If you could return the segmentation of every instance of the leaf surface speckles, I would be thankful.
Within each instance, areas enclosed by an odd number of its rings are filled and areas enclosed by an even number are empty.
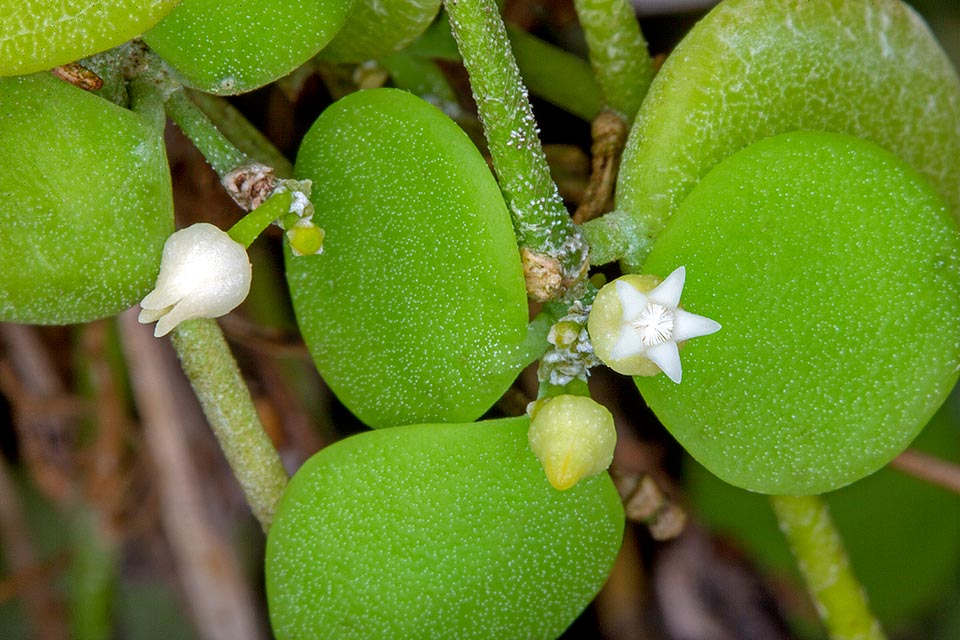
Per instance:
[[[481,416],[507,388],[519,372],[518,350],[526,334],[527,304],[519,257],[509,216],[498,188],[481,155],[454,122],[420,98],[397,90],[381,89],[352,94],[326,110],[304,140],[297,161],[297,177],[312,179],[315,222],[327,232],[322,256],[287,258],[287,275],[300,327],[321,374],[344,404],[367,424],[377,427],[433,421],[469,421]]]

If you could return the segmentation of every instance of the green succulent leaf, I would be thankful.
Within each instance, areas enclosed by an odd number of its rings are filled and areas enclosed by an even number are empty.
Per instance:
[[[636,268],[642,260],[643,253],[700,178],[725,157],[765,137],[794,130],[821,130],[845,133],[873,141],[903,159],[931,182],[955,216],[960,217],[960,81],[950,62],[920,17],[899,0],[725,0],[692,29],[661,68],[643,105],[627,144],[617,186],[617,208],[632,215],[648,238],[635,241],[640,251],[628,259]]]
[[[281,501],[267,541],[266,580],[272,626],[279,640],[302,638],[509,638],[556,639],[590,602],[604,582],[620,547],[624,514],[616,490],[605,472],[563,492],[552,489],[527,443],[528,419],[517,418],[476,424],[418,425],[369,432],[346,439],[314,455],[293,478]]]
[[[675,385],[663,376],[634,379],[646,401],[683,446],[708,469],[731,484],[758,492],[801,495],[830,491],[874,472],[905,448],[941,404],[960,372],[960,232],[941,199],[916,172],[892,155],[867,141],[832,133],[797,132],[769,138],[731,156],[712,169],[689,194],[656,243],[645,269],[660,276],[683,264],[688,275],[682,304],[691,312],[705,314],[723,325],[718,333],[689,342],[682,351],[683,383]]]
[[[956,591],[957,579],[955,568],[960,558],[960,503],[952,493],[886,467],[867,478],[825,496],[833,518],[843,537],[854,571],[863,584],[873,610],[888,629],[925,613]],[[740,490],[720,481],[701,466],[691,462],[686,469],[690,494],[699,514],[717,531],[737,541],[764,566],[782,572],[795,572],[793,559],[767,500],[763,496]],[[960,396],[954,394],[913,443],[912,448],[955,462],[960,461],[958,413]]]
[[[426,30],[438,13],[441,0],[356,0],[346,21],[338,33],[322,51],[320,56],[329,61],[357,63],[380,58],[401,49],[415,40]]]
[[[29,74],[74,61],[114,47],[142,34],[172,10],[181,0],[0,0],[0,76]]]
[[[61,81],[46,72],[33,75],[0,79],[0,230],[0,321],[48,324],[84,322],[113,315],[133,305],[151,289],[158,273],[163,243],[173,230],[173,206],[169,171],[161,133],[136,114]]]
[[[527,306],[519,256],[506,206],[486,163],[464,133],[439,110],[410,94],[390,88],[355,93],[327,108],[304,139],[295,165],[298,177],[313,180],[314,222],[326,231],[323,255],[304,257],[287,256],[287,276],[299,325],[319,370],[340,400],[364,422],[375,427],[436,421],[459,422],[477,419],[508,388],[520,369],[519,348],[526,334]]]
[[[311,58],[333,38],[346,19],[354,0],[263,0],[253,3],[240,0],[183,0],[180,6],[145,35],[144,40],[179,73],[190,86],[210,93],[221,94],[235,94],[250,91],[286,75]]]

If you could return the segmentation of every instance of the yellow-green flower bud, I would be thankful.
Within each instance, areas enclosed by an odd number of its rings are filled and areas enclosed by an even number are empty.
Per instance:
[[[616,442],[616,433],[613,418],[607,409],[589,398],[581,396],[561,395],[538,403],[531,419],[528,435],[530,447],[539,460],[551,485],[561,491],[571,488],[581,480],[595,475],[607,469],[611,463]]]

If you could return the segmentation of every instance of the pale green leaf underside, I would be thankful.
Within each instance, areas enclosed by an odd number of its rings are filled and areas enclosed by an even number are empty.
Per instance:
[[[653,83],[628,142],[617,187],[617,208],[631,214],[643,233],[654,239],[689,191],[708,170],[731,153],[765,137],[793,130],[835,131],[869,139],[902,158],[931,182],[956,216],[960,217],[960,81],[949,61],[921,19],[899,0],[726,0],[694,27],[670,56]],[[643,255],[633,255],[630,262],[638,267]]]

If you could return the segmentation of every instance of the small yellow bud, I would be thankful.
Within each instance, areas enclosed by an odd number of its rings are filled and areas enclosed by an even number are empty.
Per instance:
[[[589,398],[581,396],[562,395],[548,399],[537,406],[531,420],[528,435],[530,447],[539,460],[551,485],[561,491],[571,488],[581,480],[595,475],[608,468],[612,460],[616,439],[616,433],[612,416],[605,408]]]
[[[324,230],[310,223],[305,223],[299,222],[286,232],[293,253],[297,256],[316,255],[322,253],[325,234]]]

